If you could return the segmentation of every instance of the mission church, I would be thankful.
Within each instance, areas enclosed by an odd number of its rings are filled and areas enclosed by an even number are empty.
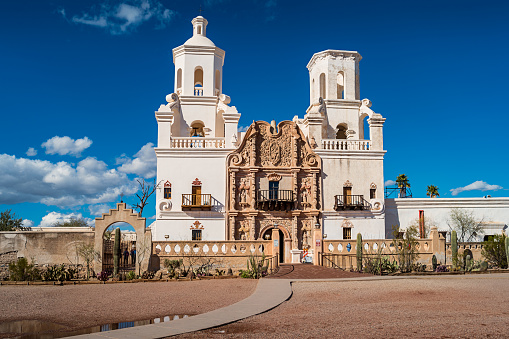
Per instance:
[[[385,225],[383,161],[385,152],[383,148],[383,126],[385,118],[371,110],[371,102],[367,99],[360,100],[359,71],[360,54],[354,51],[328,50],[314,54],[307,66],[310,78],[310,104],[303,117],[279,122],[254,121],[245,132],[238,132],[238,123],[241,115],[234,106],[230,106],[230,97],[222,92],[222,78],[225,53],[207,37],[207,20],[200,15],[192,20],[193,34],[184,44],[173,49],[173,60],[175,67],[174,93],[167,96],[166,101],[155,113],[158,125],[157,164],[157,181],[161,183],[161,189],[156,192],[156,222],[151,225],[153,241],[204,240],[270,240],[274,229],[278,229],[280,252],[286,262],[300,262],[303,249],[313,253],[313,247],[325,237],[333,239],[350,239],[360,232],[364,238],[385,238]],[[364,126],[368,123],[370,140],[364,139]]]

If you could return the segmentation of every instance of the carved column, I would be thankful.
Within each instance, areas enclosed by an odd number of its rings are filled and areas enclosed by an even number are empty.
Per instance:
[[[256,201],[256,170],[252,170],[251,173],[251,177],[250,181],[251,187],[250,191],[251,199],[251,209],[255,209]]]
[[[298,181],[298,177],[299,169],[292,169],[292,188],[295,199],[294,202],[294,209],[297,209],[299,197]]]
[[[230,193],[230,206],[231,210],[235,210],[236,208],[236,173],[235,171],[231,171],[230,176],[230,188],[231,186]]]
[[[230,240],[235,240],[235,232],[236,220],[235,216],[230,216]]]
[[[317,172],[313,171],[312,175],[312,189],[313,203],[312,208],[316,210],[317,208],[317,192],[318,194],[317,187]]]
[[[298,214],[294,214],[293,216],[292,225],[292,249],[298,249]]]
[[[250,215],[250,240],[255,240],[257,239],[257,235],[255,234],[256,228],[256,226],[255,221],[256,223],[255,217],[254,215]]]

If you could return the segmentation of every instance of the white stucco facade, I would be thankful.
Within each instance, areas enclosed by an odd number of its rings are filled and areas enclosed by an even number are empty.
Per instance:
[[[509,224],[509,198],[498,198],[490,197],[488,198],[406,198],[386,199],[386,231],[387,237],[391,236],[392,226],[398,226],[404,229],[416,221],[419,217],[419,210],[424,211],[424,217],[436,226],[441,231],[450,231],[449,224],[451,209],[455,208],[462,209],[473,214],[474,218],[480,222],[484,230],[484,234],[480,234],[476,239],[472,239],[472,241],[483,241],[484,237],[495,234],[501,234],[502,231],[506,231]]]
[[[354,51],[327,50],[314,55],[307,66],[310,77],[310,105],[301,118],[293,117],[293,123],[303,134],[304,142],[308,144],[306,154],[317,154],[321,160],[316,169],[294,166],[316,166],[297,156],[286,169],[275,166],[273,176],[280,176],[281,190],[293,191],[293,211],[279,212],[262,211],[256,201],[260,190],[269,190],[270,165],[264,174],[254,161],[247,173],[253,173],[244,179],[231,177],[231,169],[227,170],[226,157],[241,146],[245,133],[237,133],[240,115],[235,107],[229,106],[230,98],[222,93],[222,75],[225,53],[206,37],[208,21],[200,16],[192,20],[194,35],[182,45],[173,49],[173,60],[175,67],[174,93],[167,96],[167,104],[161,106],[155,113],[158,124],[157,177],[160,187],[156,194],[156,221],[151,227],[154,240],[192,240],[194,230],[201,230],[200,240],[236,240],[240,234],[253,240],[262,237],[260,224],[266,225],[268,219],[285,226],[284,235],[298,239],[284,239],[289,247],[286,252],[299,250],[311,241],[300,239],[302,233],[307,238],[311,228],[319,227],[325,237],[339,239],[347,235],[353,238],[359,232],[366,238],[379,238],[385,236],[385,211],[383,195],[383,128],[384,118],[373,111],[369,99],[360,100],[359,71],[360,54]],[[240,210],[238,204],[241,191],[237,191],[241,180],[248,181],[252,174],[253,191]],[[296,150],[301,148],[299,132],[291,132],[297,139],[291,143]],[[371,140],[364,140],[364,124],[369,124]],[[303,199],[310,199],[311,191],[318,197],[315,202],[302,205]],[[244,221],[251,226],[238,226],[251,232],[246,233],[235,228],[238,222],[243,225]],[[292,121],[282,125],[290,133]],[[270,128],[253,124],[254,128]],[[350,228],[351,232],[344,232],[343,228]],[[258,132],[252,130],[251,137]],[[233,221],[226,219],[227,214]]]

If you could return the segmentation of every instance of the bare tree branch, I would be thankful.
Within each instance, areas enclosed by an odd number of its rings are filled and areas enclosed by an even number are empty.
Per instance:
[[[136,197],[138,198],[139,202],[137,202],[134,206],[133,204],[133,208],[137,209],[140,216],[141,217],[144,209],[148,202],[147,202],[150,197],[160,186],[161,180],[160,182],[156,184],[156,180],[154,178],[153,184],[147,183],[143,178],[141,179],[136,179],[140,187],[140,193],[136,193]]]

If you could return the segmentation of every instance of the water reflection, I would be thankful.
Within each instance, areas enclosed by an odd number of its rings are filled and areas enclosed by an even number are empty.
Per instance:
[[[7,338],[38,339],[45,339],[60,338],[70,336],[102,332],[151,324],[162,323],[185,318],[187,318],[195,314],[190,314],[188,315],[170,315],[158,318],[148,320],[134,321],[107,324],[69,331],[67,326],[55,323],[37,320],[27,320],[13,321],[0,323],[0,338]]]

